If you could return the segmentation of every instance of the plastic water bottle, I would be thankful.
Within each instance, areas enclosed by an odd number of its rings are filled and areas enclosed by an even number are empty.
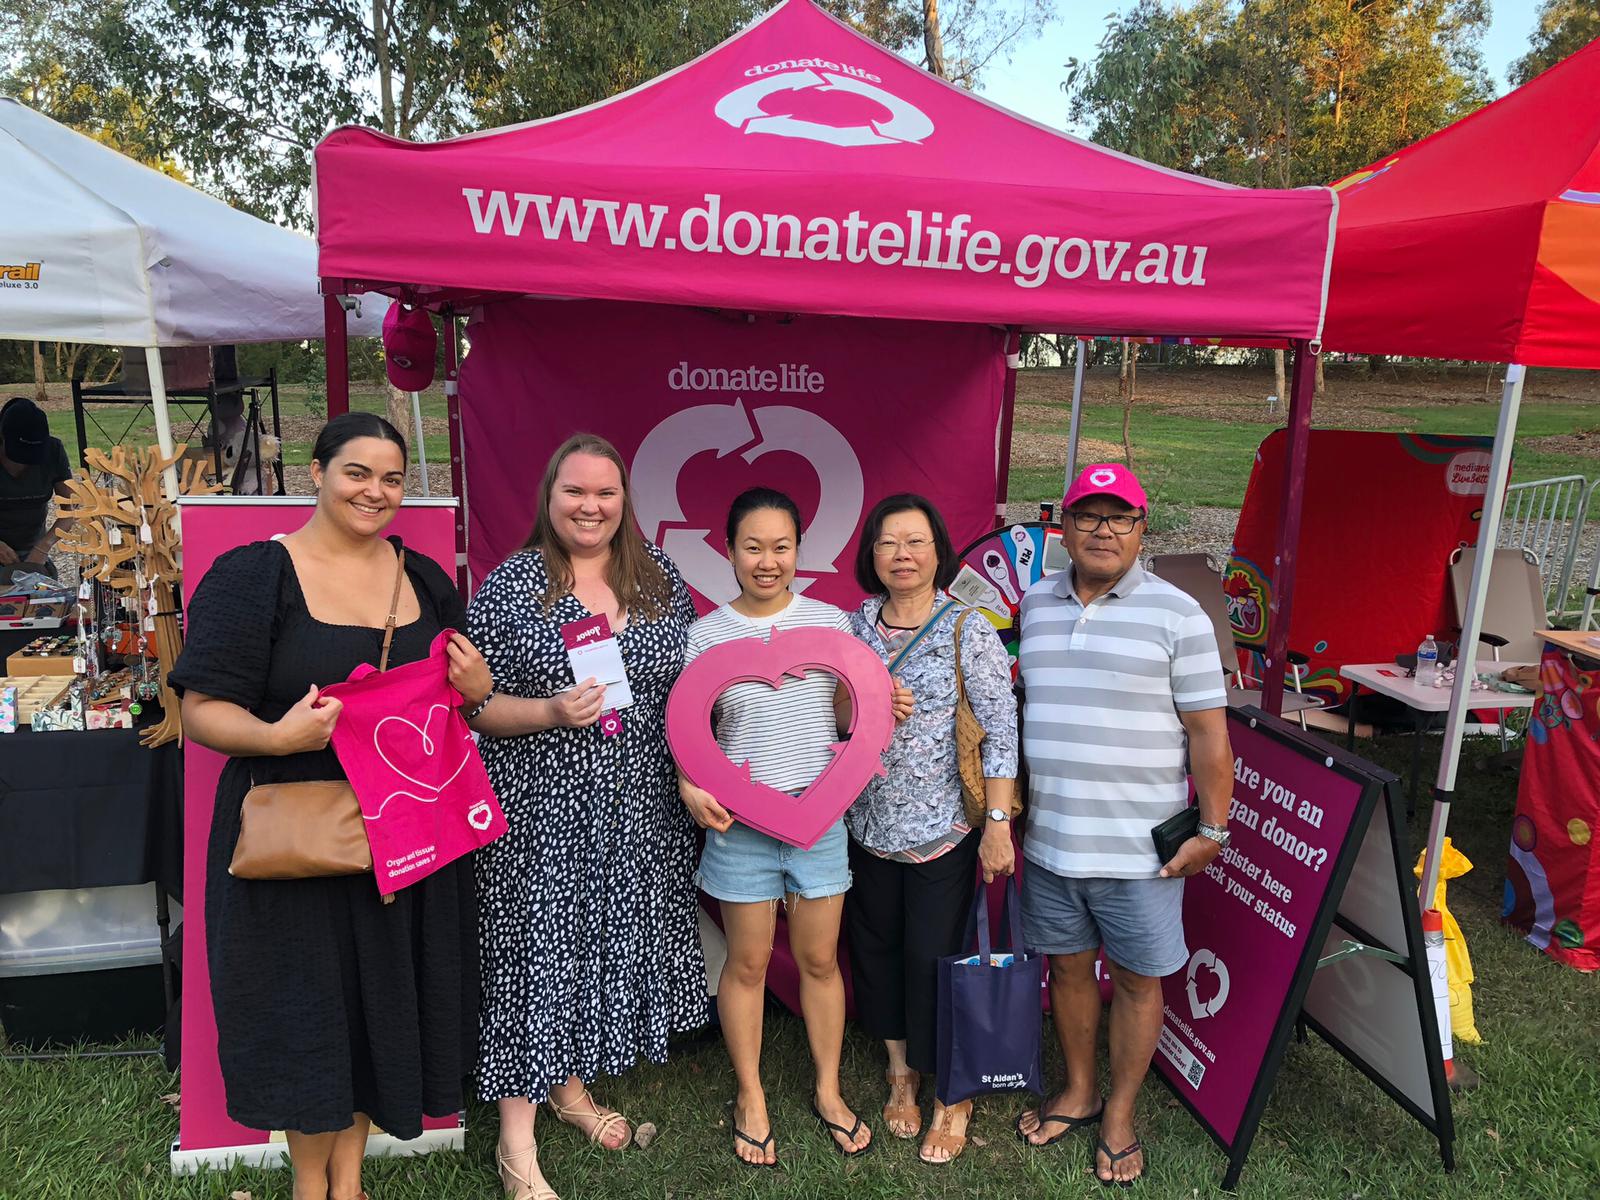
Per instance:
[[[1439,672],[1438,664],[1439,650],[1431,632],[1419,646],[1417,653],[1416,680],[1420,687],[1437,687]]]

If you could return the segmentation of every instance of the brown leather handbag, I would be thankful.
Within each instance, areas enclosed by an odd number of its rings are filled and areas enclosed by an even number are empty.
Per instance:
[[[372,858],[360,805],[348,780],[254,784],[242,799],[240,832],[228,872],[237,878],[257,880],[280,880],[363,874],[372,871]],[[404,574],[404,547],[398,550],[398,566],[378,669],[386,670]]]
[[[987,735],[972,709],[966,690],[961,662],[961,633],[963,623],[974,614],[970,608],[958,615],[954,629],[957,700],[955,711],[955,734],[965,816],[969,826],[980,829],[987,820],[988,804],[982,758],[982,744]],[[1011,816],[1015,817],[1020,809],[1014,794],[1009,805]]]

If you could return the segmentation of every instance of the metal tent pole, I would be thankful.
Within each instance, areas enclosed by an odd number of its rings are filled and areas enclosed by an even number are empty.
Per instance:
[[[327,416],[331,418],[349,411],[348,346],[348,335],[345,310],[340,296],[326,289],[323,296],[325,327],[325,346],[327,394]],[[324,280],[324,289],[332,282]]]
[[[414,391],[409,393],[412,411],[417,449],[417,459],[420,471],[422,493],[424,497],[431,496],[423,430],[423,421],[420,405],[419,393]]]
[[[1076,473],[1078,447],[1080,432],[1086,363],[1091,341],[1080,337],[1075,339],[1077,353],[1074,374],[1074,380],[1063,494],[1070,488]]]
[[[1294,341],[1294,359],[1278,545],[1272,572],[1272,596],[1270,602],[1267,647],[1262,683],[1262,709],[1276,716],[1282,713],[1292,601],[1303,506],[1317,355],[1321,352],[1306,340]]]
[[[1439,873],[1439,865],[1457,773],[1477,649],[1499,525],[1504,502],[1525,374],[1522,364],[1508,364],[1505,379],[1479,533],[1477,552],[1462,620],[1456,670],[1436,786],[1420,893],[1423,908],[1431,908]]]
[[[164,458],[172,458],[175,452],[160,348],[155,346],[145,347],[145,357],[153,411],[159,448]],[[168,465],[163,473],[163,486],[168,498],[175,503],[179,495],[178,475],[175,465]]]
[[[465,598],[469,589],[467,505],[466,484],[464,474],[464,439],[459,392],[459,336],[457,320],[453,313],[446,312],[443,316],[445,334],[444,345],[444,389],[446,398],[451,488],[457,502],[455,514],[456,571],[458,589]]]
[[[1020,347],[1020,330],[1014,326],[1008,328],[1005,344],[1005,372],[1000,420],[997,433],[996,484],[994,528],[1001,528],[1006,520],[1017,373],[1021,366]]]

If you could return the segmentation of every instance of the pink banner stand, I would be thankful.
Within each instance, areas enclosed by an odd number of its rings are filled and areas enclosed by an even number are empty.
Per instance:
[[[217,1052],[217,1032],[212,1005],[205,933],[206,858],[217,783],[226,758],[189,742],[185,747],[184,810],[184,911],[180,1130],[169,1157],[175,1175],[237,1163],[266,1166],[287,1165],[287,1146],[282,1131],[252,1130],[228,1118]],[[235,547],[297,530],[308,519],[315,502],[313,497],[215,497],[180,499],[186,592],[190,596],[217,558]],[[455,499],[408,499],[388,531],[402,537],[408,549],[432,557],[450,574],[455,569]],[[445,1118],[424,1118],[421,1137],[402,1142],[375,1128],[368,1144],[368,1155],[411,1154],[464,1147],[465,1114]]]

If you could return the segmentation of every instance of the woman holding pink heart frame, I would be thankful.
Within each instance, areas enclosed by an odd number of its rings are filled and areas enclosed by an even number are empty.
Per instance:
[[[694,784],[679,770],[679,793],[696,822],[708,831],[695,882],[719,903],[729,950],[716,992],[721,1022],[737,1080],[732,1117],[734,1155],[748,1167],[773,1167],[778,1156],[760,1073],[766,974],[775,936],[778,903],[785,903],[789,944],[799,971],[801,1002],[816,1073],[812,1110],[837,1152],[851,1158],[872,1148],[872,1132],[840,1094],[839,1073],[846,999],[836,954],[845,893],[852,884],[842,818],[807,850],[790,845],[738,821],[712,794]],[[801,516],[792,498],[770,488],[753,488],[734,499],[727,520],[727,550],[741,594],[698,621],[690,630],[686,663],[717,645],[744,639],[766,639],[781,630],[815,626],[849,632],[849,617],[841,609],[791,592],[801,538]],[[752,781],[798,796],[828,768],[841,730],[850,727],[850,694],[831,673],[811,671],[777,689],[759,681],[736,682],[719,696],[712,713],[717,742],[731,761],[748,764]]]
[[[888,1058],[885,1121],[893,1136],[909,1139],[921,1132],[922,1118],[917,1096],[922,1074],[934,1072],[937,960],[962,952],[978,867],[986,881],[1015,869],[1011,820],[1017,813],[1018,719],[1007,654],[992,625],[944,592],[960,566],[940,512],[926,498],[905,492],[879,501],[864,523],[855,569],[857,581],[869,596],[852,616],[853,632],[875,650],[914,699],[911,715],[899,725],[884,757],[885,774],[872,780],[846,815],[855,885],[846,908],[857,1020],[867,1032],[884,1040]],[[983,729],[984,812],[971,814],[963,800],[955,730],[958,671],[974,715]],[[935,1098],[932,1119],[919,1153],[925,1163],[949,1163],[964,1150],[972,1101],[946,1106]]]
[[[628,1120],[593,1097],[587,1086],[601,1074],[620,1075],[641,1060],[665,1061],[669,1035],[704,1025],[709,1015],[695,891],[693,825],[675,797],[675,772],[665,739],[665,708],[695,612],[686,584],[668,556],[644,541],[633,516],[626,465],[609,441],[579,433],[558,448],[544,472],[535,524],[525,547],[489,573],[471,603],[467,626],[492,669],[497,693],[470,724],[482,734],[481,753],[508,823],[508,832],[478,855],[484,1011],[476,1082],[481,1099],[498,1103],[500,1180],[516,1200],[555,1200],[539,1165],[534,1131],[539,1103],[604,1150],[622,1151],[634,1137]],[[601,616],[615,639],[632,702],[613,710],[595,678],[575,679],[562,627],[593,628]]]

